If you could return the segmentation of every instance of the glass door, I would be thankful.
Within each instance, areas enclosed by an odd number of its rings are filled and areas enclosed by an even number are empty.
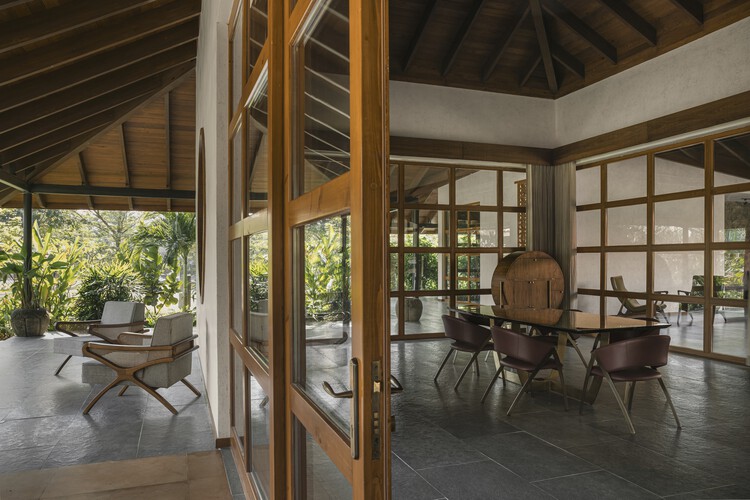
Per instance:
[[[285,258],[287,325],[287,357],[289,487],[292,498],[382,498],[390,491],[389,398],[388,319],[386,242],[387,226],[387,39],[387,2],[369,2],[362,0],[299,0],[290,3],[287,34],[286,98],[286,148],[287,188]]]

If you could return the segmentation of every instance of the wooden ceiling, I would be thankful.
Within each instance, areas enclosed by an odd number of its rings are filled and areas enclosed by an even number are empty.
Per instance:
[[[546,98],[556,98],[570,93],[729,25],[750,15],[750,1],[724,0],[400,0],[390,2],[390,72],[392,80],[415,82]]]
[[[195,65],[201,1],[195,0],[0,0],[0,207],[19,207],[23,191],[34,193],[34,205],[43,208],[77,208],[193,211],[195,184]]]

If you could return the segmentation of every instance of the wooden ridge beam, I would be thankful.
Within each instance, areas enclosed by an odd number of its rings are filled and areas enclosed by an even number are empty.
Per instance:
[[[125,197],[130,198],[132,203],[132,198],[155,198],[178,199],[195,199],[195,190],[156,189],[112,187],[95,186],[44,184],[33,184],[30,191],[35,194],[56,194],[86,196],[119,197]]]
[[[583,40],[605,57],[613,63],[617,64],[617,49],[588,25],[569,10],[557,0],[543,0],[542,7],[548,12],[567,26]]]
[[[636,32],[652,46],[657,46],[657,33],[656,28],[649,23],[637,13],[621,0],[599,0],[619,18]]]
[[[63,43],[56,44],[52,46],[43,46],[6,59],[0,67],[0,87],[53,70],[102,52],[143,38],[151,34],[162,31],[200,15],[201,0],[173,0],[168,3],[135,17],[129,22],[107,23],[95,29],[84,33]]]
[[[23,192],[29,192],[29,186],[25,180],[11,173],[5,168],[0,168],[0,184],[13,188],[15,190]]]
[[[455,38],[447,56],[444,61],[442,72],[442,76],[446,76],[450,71],[456,61],[456,59],[468,37],[475,23],[479,19],[479,15],[482,9],[489,0],[475,0],[472,10],[467,17],[460,30]]]
[[[529,0],[529,3],[538,42],[547,79],[550,90],[555,95],[558,91],[559,87],[555,71],[551,52],[543,17],[543,13],[541,7],[540,0]]]
[[[526,19],[530,11],[527,6],[520,15],[518,15],[512,25],[511,29],[506,31],[506,35],[502,38],[496,47],[495,51],[491,57],[487,61],[484,66],[482,74],[482,81],[486,82],[491,76],[509,45],[511,40],[518,31],[520,27]]]
[[[437,11],[439,0],[430,0],[424,15],[421,18],[420,24],[411,42],[404,61],[402,72],[407,73],[413,61],[419,46],[426,32],[427,27]]]
[[[101,95],[93,99],[62,110],[41,119],[37,119],[21,126],[15,127],[16,118],[12,112],[0,113],[0,123],[9,123],[5,128],[6,132],[0,134],[0,151],[3,151],[87,119],[113,108],[123,103],[147,94],[152,94],[162,88],[165,81],[174,79],[176,75],[180,75],[194,63],[190,62],[169,70],[149,77],[126,86]],[[6,119],[5,114],[11,114]]]
[[[582,80],[585,76],[585,65],[558,45],[550,41],[550,48],[552,57],[566,68],[577,75]]]
[[[14,108],[75,86],[88,81],[111,73],[119,69],[126,68],[137,71],[135,64],[147,59],[153,62],[157,61],[156,56],[161,53],[196,40],[198,35],[198,20],[192,20],[160,33],[155,34],[128,45],[110,50],[45,74],[45,78],[37,78],[8,85],[0,94],[0,112]]]
[[[704,21],[704,16],[703,5],[697,0],[670,0],[674,5],[684,12],[688,14],[693,21],[700,26],[702,26]]]
[[[38,42],[85,26],[139,8],[148,3],[152,3],[152,0],[109,0],[105,2],[98,0],[78,0],[74,2],[47,9],[33,15],[33,22],[6,22],[0,33],[0,54],[30,43]]]
[[[83,152],[80,152],[76,155],[79,172],[81,179],[81,185],[84,186],[88,185],[88,177],[86,171],[85,160],[83,156]],[[87,203],[90,210],[94,210],[93,198],[91,196],[87,196]]]
[[[127,144],[125,134],[124,126],[124,122],[119,124],[119,134],[121,145],[121,150],[123,170],[124,183],[126,188],[131,188],[131,180],[129,162],[127,148]],[[128,198],[128,202],[130,210],[133,210],[133,202],[132,198]]]

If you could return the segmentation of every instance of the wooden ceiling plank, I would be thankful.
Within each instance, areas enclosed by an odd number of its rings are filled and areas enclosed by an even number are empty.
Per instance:
[[[0,67],[0,87],[50,71],[105,51],[143,38],[151,34],[162,31],[200,15],[201,0],[173,0],[166,4],[135,17],[129,22],[107,23],[93,30],[85,32],[62,43],[37,48],[5,59]]]
[[[20,47],[25,44],[38,42],[85,26],[141,7],[146,4],[154,2],[151,0],[109,0],[105,2],[98,0],[77,0],[72,2],[48,9],[33,16],[33,22],[19,22],[9,21],[0,31],[0,53]]]
[[[553,58],[570,71],[576,74],[581,79],[585,78],[585,65],[557,44],[550,42],[550,48]]]
[[[0,168],[0,184],[13,188],[15,190],[23,192],[29,192],[29,186],[25,180],[11,173],[5,168]]]
[[[605,57],[613,63],[617,64],[617,49],[598,33],[564,6],[557,0],[543,0],[542,6],[548,12],[570,28],[574,32],[583,40]]]
[[[541,64],[542,58],[540,53],[532,62],[527,69],[521,76],[521,78],[519,82],[519,86],[523,87],[540,64]]]
[[[172,184],[171,180],[172,174],[171,149],[171,117],[170,106],[171,92],[165,92],[164,106],[165,140],[166,172],[165,179],[166,189],[170,189]],[[171,211],[171,199],[167,199],[167,211]]]
[[[449,52],[445,59],[442,71],[442,76],[446,76],[451,70],[456,61],[457,57],[473,28],[476,22],[480,17],[479,15],[482,9],[489,0],[475,0],[472,11],[470,12],[457,35],[454,39]]]
[[[553,94],[557,93],[559,88],[557,78],[555,71],[551,52],[543,17],[543,13],[541,7],[540,0],[529,0],[529,3],[538,42],[549,87]]]
[[[637,13],[621,0],[599,0],[619,18],[643,38],[652,46],[657,46],[657,33],[656,28],[649,23]]]
[[[17,107],[67,89],[123,68],[128,68],[134,72],[138,71],[136,64],[147,59],[153,65],[159,60],[155,56],[161,53],[196,40],[198,35],[198,21],[191,21],[161,33],[155,34],[134,43],[119,47],[45,74],[44,78],[36,78],[7,86],[0,94],[0,112]]]
[[[15,6],[22,5],[30,1],[31,0],[0,0],[0,9],[3,9],[10,8]]]
[[[162,88],[164,79],[170,71],[179,74],[192,63],[185,63],[185,66],[157,74],[128,86],[118,89],[72,107],[55,113],[42,119],[33,121],[17,128],[12,125],[9,131],[0,134],[0,152],[45,135],[91,118],[123,103],[147,94],[152,94]],[[13,115],[4,120],[0,112],[0,123],[7,121],[13,122]]]
[[[76,156],[78,161],[77,162],[79,168],[79,172],[81,180],[81,185],[84,186],[88,185],[88,177],[86,171],[85,160],[83,154],[83,152],[79,152]],[[87,203],[90,210],[94,210],[93,198],[91,196],[87,196]]]
[[[402,73],[407,73],[414,60],[417,50],[426,32],[426,29],[436,12],[440,0],[431,0],[424,14],[422,15],[420,24],[410,44],[403,66]]]
[[[486,82],[491,76],[509,45],[511,40],[517,32],[529,14],[530,10],[527,6],[520,15],[518,15],[513,24],[511,29],[507,31],[505,36],[496,47],[495,51],[484,66],[482,77],[482,81]]]
[[[697,0],[671,0],[673,4],[681,10],[688,14],[692,20],[696,22],[700,26],[702,26],[704,21],[704,16],[703,5]]]

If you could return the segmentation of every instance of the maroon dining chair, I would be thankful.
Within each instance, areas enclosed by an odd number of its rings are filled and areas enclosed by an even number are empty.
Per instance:
[[[456,318],[448,315],[443,315],[442,319],[444,326],[446,336],[454,341],[451,344],[448,352],[433,379],[435,383],[449,358],[455,352],[466,352],[472,354],[471,358],[464,369],[454,387],[456,391],[469,370],[472,364],[476,364],[476,374],[479,375],[479,369],[477,357],[481,352],[491,350],[492,346],[490,342],[491,336],[489,330],[477,324],[460,318]]]
[[[593,376],[605,379],[610,387],[629,427],[631,434],[635,434],[635,430],[630,417],[636,382],[657,380],[664,394],[674,416],[678,428],[682,427],[668,391],[658,368],[667,365],[669,346],[671,338],[666,335],[647,335],[641,337],[620,341],[595,349],[592,353],[593,360],[584,380],[583,394],[586,394],[589,382]],[[628,383],[625,397],[627,405],[620,396],[615,386],[618,382]],[[583,399],[579,408],[579,413],[583,412]]]
[[[493,386],[498,376],[502,375],[504,387],[505,383],[504,368],[512,368],[520,372],[525,372],[529,374],[527,379],[517,394],[507,412],[508,417],[522,396],[530,387],[538,372],[544,369],[556,370],[559,374],[562,387],[565,409],[568,410],[568,405],[563,370],[563,365],[557,353],[555,346],[537,338],[495,326],[491,330],[494,348],[500,359],[500,366],[493,377],[484,394],[481,401],[483,403]]]
[[[539,332],[539,336],[536,337],[537,339],[556,346],[558,343],[558,339],[560,334],[551,328],[541,327],[536,327],[535,330]],[[579,334],[567,333],[566,346],[572,347],[585,367],[588,364],[581,351],[577,341],[580,336]],[[580,309],[569,309],[566,311],[575,312],[582,312]]]

